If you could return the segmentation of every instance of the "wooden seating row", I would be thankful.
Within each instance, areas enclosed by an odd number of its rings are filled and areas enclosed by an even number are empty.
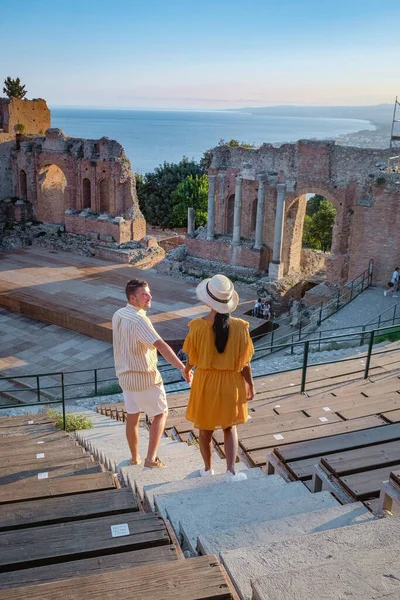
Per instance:
[[[0,421],[0,598],[5,599],[66,597],[76,599],[90,596],[94,599],[115,598],[121,591],[138,600],[143,598],[234,599],[230,583],[214,556],[185,560],[177,546],[173,544],[163,519],[155,513],[142,513],[131,488],[119,488],[118,480],[79,446],[70,435],[57,430],[43,418],[32,416]]]

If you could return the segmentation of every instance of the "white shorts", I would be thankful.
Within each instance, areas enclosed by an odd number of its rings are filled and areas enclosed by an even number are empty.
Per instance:
[[[168,411],[167,399],[163,384],[159,385],[154,384],[149,388],[140,392],[127,390],[128,391],[123,391],[123,395],[127,414],[136,414],[140,412],[145,412],[150,418]]]

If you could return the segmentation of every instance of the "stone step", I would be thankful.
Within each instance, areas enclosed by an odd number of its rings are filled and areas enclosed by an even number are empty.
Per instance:
[[[361,503],[357,502],[346,505],[300,513],[289,517],[255,524],[251,524],[219,531],[217,535],[200,535],[198,541],[199,551],[203,554],[214,554],[218,556],[223,552],[240,548],[262,545],[267,545],[285,538],[309,534],[361,523],[375,519],[371,512]]]
[[[375,550],[392,546],[398,543],[400,532],[400,517],[392,517],[383,519],[361,523],[356,526],[348,526],[312,534],[297,537],[293,537],[267,545],[242,548],[221,553],[221,559],[241,598],[247,600],[251,599],[251,581],[268,574],[281,572],[285,570],[299,570],[330,563],[335,560],[342,560],[352,563],[360,550]],[[310,594],[309,598],[318,597]]]
[[[222,485],[190,492],[191,497],[189,501],[180,501],[187,493],[177,494],[175,502],[168,501],[166,505],[166,512],[176,533],[181,536],[185,543],[185,547],[193,554],[197,552],[197,541],[199,536],[218,532],[231,527],[234,522],[238,528],[249,523],[253,524],[325,507],[337,506],[338,502],[327,492],[312,494],[299,482],[281,485],[278,475],[255,480],[250,480]],[[272,477],[276,478],[273,484]]]
[[[160,486],[156,484],[157,488],[154,493],[156,508],[164,518],[167,518],[167,508],[169,504],[169,499],[173,497],[175,503],[175,495],[186,492],[192,492],[197,495],[197,490],[204,488],[208,488],[215,485],[231,485],[226,483],[226,473],[221,474],[217,474],[210,478],[200,477],[183,479],[178,481],[171,481]],[[243,463],[236,463],[236,472],[244,471],[249,479],[264,479],[268,476],[262,470],[257,468],[251,469],[247,469]],[[145,486],[144,490],[145,496],[152,491],[154,486]],[[281,479],[283,485],[288,485]]]
[[[252,581],[252,600],[309,600],[313,598],[320,598],[324,600],[336,600],[349,597],[353,600],[375,600],[386,598],[400,598],[400,563],[399,558],[400,542],[388,548],[382,548],[375,550],[358,550],[352,561],[343,559],[305,569],[281,571]]]

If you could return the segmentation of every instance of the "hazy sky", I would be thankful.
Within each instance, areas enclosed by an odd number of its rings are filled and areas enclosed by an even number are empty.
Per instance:
[[[400,0],[147,0],[1,0],[0,79],[19,76],[26,85],[29,97],[45,97],[51,106],[92,106],[150,108],[224,108],[278,104],[361,104],[392,103],[396,94],[400,94]]]

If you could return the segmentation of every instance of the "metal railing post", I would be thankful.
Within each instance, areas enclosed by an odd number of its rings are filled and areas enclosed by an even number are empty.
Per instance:
[[[320,331],[319,334],[319,338],[318,351],[320,352],[321,347],[321,343],[322,331]]]
[[[294,353],[294,349],[293,345],[294,339],[294,334],[292,334],[291,339],[292,343],[291,348],[291,354],[293,355]]]
[[[367,358],[366,363],[364,377],[364,379],[367,379],[368,377],[370,366],[372,352],[374,340],[375,330],[370,331],[370,337],[369,341]]]
[[[377,329],[379,329],[381,324],[381,315],[379,315],[378,321],[378,325]]]
[[[37,393],[37,401],[40,402],[40,386],[39,375],[36,376]]]
[[[352,301],[353,297],[353,292],[354,280],[352,280],[351,284],[351,288],[350,301]]]
[[[274,337],[274,330],[275,332],[274,328],[272,328],[271,335],[271,353],[272,353]],[[273,323],[272,321],[272,325],[273,327]]]
[[[360,345],[361,347],[364,343],[364,339],[365,327],[367,326],[363,325],[362,328],[362,335],[360,337]]]
[[[308,361],[309,345],[309,341],[305,341],[304,345],[303,360],[302,371],[301,384],[300,393],[304,393],[305,389],[306,381],[307,367]]]
[[[320,311],[319,313],[319,317],[317,325],[320,326],[322,321],[323,302],[321,299]]]
[[[340,290],[339,288],[337,300],[336,313],[339,309],[340,303]]]
[[[95,395],[98,395],[98,382],[97,373],[97,369],[94,369],[94,381],[95,391]]]
[[[299,330],[299,334],[298,339],[301,340],[302,323],[302,322],[301,318],[300,321]]]
[[[63,429],[66,430],[66,418],[65,401],[65,397],[64,378],[64,373],[61,373],[61,385],[62,403],[63,423]]]
[[[395,323],[395,319],[396,315],[397,303],[394,307],[393,320],[393,324],[392,322],[393,326]]]

